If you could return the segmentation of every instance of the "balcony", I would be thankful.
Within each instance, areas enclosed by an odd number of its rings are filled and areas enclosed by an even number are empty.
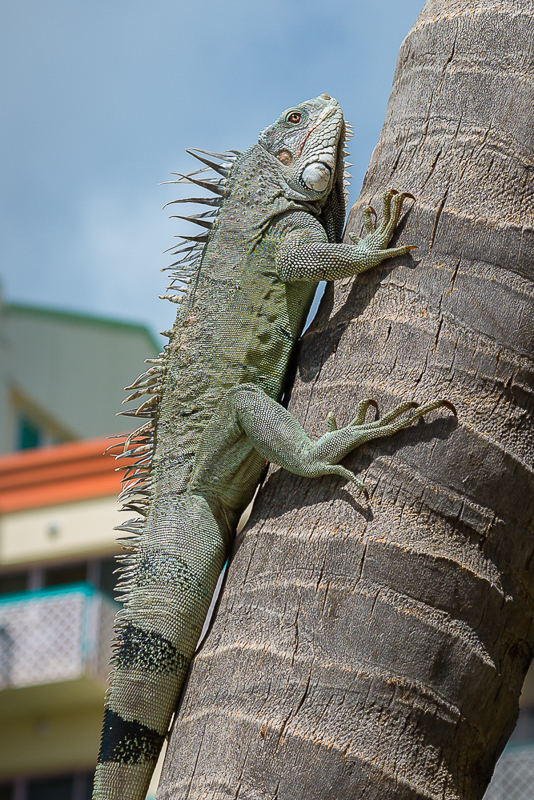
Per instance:
[[[0,716],[22,715],[26,713],[41,713],[80,706],[102,701],[109,669],[113,621],[118,605],[86,582],[65,586],[9,595],[0,599]]]
[[[534,788],[534,740],[521,742],[512,742],[507,745],[496,766],[492,780],[484,796],[484,800],[532,800]]]

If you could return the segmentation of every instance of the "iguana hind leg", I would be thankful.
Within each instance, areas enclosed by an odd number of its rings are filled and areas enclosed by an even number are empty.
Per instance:
[[[238,430],[245,435],[252,446],[265,460],[275,463],[291,472],[308,477],[316,477],[328,474],[337,474],[356,484],[360,490],[365,490],[364,484],[350,471],[338,464],[350,451],[372,439],[389,436],[410,425],[425,414],[440,407],[446,407],[454,412],[454,407],[446,400],[438,399],[419,407],[413,402],[404,403],[380,419],[369,423],[363,423],[367,409],[375,401],[363,400],[358,409],[358,414],[351,424],[337,430],[334,416],[330,414],[327,419],[327,432],[314,444],[297,420],[288,411],[253,384],[244,384],[229,391],[210,426],[234,432],[234,438]],[[232,444],[227,440],[224,447],[229,448]]]

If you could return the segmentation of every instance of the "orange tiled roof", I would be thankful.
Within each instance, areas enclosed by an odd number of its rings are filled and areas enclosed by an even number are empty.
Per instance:
[[[117,465],[113,458],[102,452],[112,444],[108,438],[81,441],[49,447],[32,449],[0,456],[0,513],[5,513],[101,497],[117,495],[120,489],[120,473],[115,471]]]

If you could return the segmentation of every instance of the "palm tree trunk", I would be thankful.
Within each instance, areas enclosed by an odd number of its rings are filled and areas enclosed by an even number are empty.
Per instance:
[[[290,409],[312,434],[322,435],[327,411],[335,409],[340,425],[351,420],[358,399],[375,397],[384,413],[405,399],[426,401],[442,395],[457,405],[458,420],[439,414],[393,437],[362,448],[343,462],[363,476],[371,492],[368,503],[340,479],[308,480],[272,469],[248,529],[239,537],[215,624],[195,663],[171,740],[158,798],[277,800],[482,798],[497,759],[515,724],[522,681],[533,654],[534,430],[534,0],[429,0],[401,48],[385,123],[357,205],[351,212],[349,229],[359,230],[362,205],[377,201],[389,186],[412,192],[417,199],[401,224],[397,242],[418,245],[415,258],[397,259],[356,278],[328,287],[317,320],[304,338]]]

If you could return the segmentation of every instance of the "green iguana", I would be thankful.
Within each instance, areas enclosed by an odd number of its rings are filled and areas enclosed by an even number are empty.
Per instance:
[[[128,551],[119,588],[125,591],[124,607],[117,616],[115,649],[93,800],[143,800],[169,726],[220,574],[229,553],[237,522],[251,500],[268,461],[305,477],[335,474],[365,489],[356,476],[338,463],[354,448],[374,438],[388,436],[408,426],[427,412],[451,404],[441,398],[421,406],[407,401],[377,421],[365,422],[371,399],[361,401],[352,423],[338,430],[333,414],[326,419],[327,432],[314,444],[296,420],[280,403],[291,354],[302,331],[318,282],[353,276],[413,248],[404,246],[387,249],[407,195],[389,189],[384,196],[382,222],[375,231],[372,208],[364,209],[365,238],[350,234],[352,244],[342,244],[346,200],[344,168],[346,125],[338,102],[325,94],[287,110],[246,152],[230,151],[223,155],[200,150],[196,156],[205,167],[178,179],[214,192],[215,198],[185,198],[174,202],[198,202],[211,208],[186,218],[205,229],[200,235],[182,236],[172,274],[169,299],[178,304],[177,317],[164,352],[132,385],[131,401],[148,394],[137,410],[124,413],[148,420],[126,439],[119,457],[136,458],[136,464],[125,468],[123,493],[125,508],[141,515],[118,528],[133,535],[122,541]],[[203,175],[208,168],[219,174],[214,180]]]

